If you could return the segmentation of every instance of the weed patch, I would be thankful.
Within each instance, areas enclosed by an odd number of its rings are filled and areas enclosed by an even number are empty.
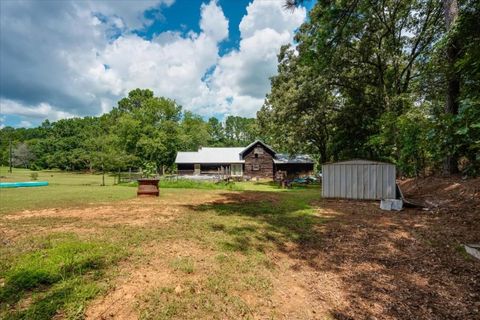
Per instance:
[[[194,264],[193,260],[187,257],[180,257],[171,261],[170,265],[173,269],[177,271],[181,271],[185,273],[190,274],[194,272]]]

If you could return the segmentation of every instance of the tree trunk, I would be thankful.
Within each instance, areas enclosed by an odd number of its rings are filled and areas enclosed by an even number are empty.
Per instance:
[[[104,166],[102,163],[102,186],[105,186],[105,175]]]
[[[460,84],[459,76],[455,69],[455,64],[458,58],[460,50],[459,42],[457,36],[453,35],[448,41],[446,50],[447,68],[447,73],[446,75],[447,87],[445,109],[445,113],[454,116],[458,114],[459,106]],[[444,0],[444,11],[445,23],[447,32],[451,31],[458,16],[458,5],[457,0]],[[443,168],[444,174],[448,175],[458,173],[458,160],[456,154],[447,154],[444,160]]]
[[[9,173],[12,173],[13,162],[12,151],[13,153],[12,148],[12,140],[10,137],[9,146]]]

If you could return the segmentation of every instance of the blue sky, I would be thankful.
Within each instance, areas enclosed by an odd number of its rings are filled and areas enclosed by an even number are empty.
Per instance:
[[[227,115],[255,116],[270,88],[269,78],[276,73],[276,56],[281,45],[291,43],[295,31],[304,21],[313,2],[307,2],[308,10],[302,7],[292,12],[283,9],[284,0],[158,0],[112,1],[107,0],[61,1],[49,0],[20,2],[7,0],[0,3],[0,126],[30,127],[38,125],[47,118],[52,121],[75,116],[98,115],[110,111],[119,99],[135,88],[150,88],[158,95],[174,99],[185,108],[206,117],[212,116],[223,117]]]
[[[201,0],[177,0],[174,4],[161,10],[163,18],[157,19],[150,27],[137,33],[141,36],[150,39],[155,34],[171,30],[177,30],[185,32],[191,31],[200,32],[199,21],[201,14],[201,5],[207,1]],[[240,39],[240,34],[239,25],[242,18],[246,13],[246,8],[250,1],[248,0],[219,0],[218,3],[221,7],[226,17],[229,21],[229,37],[220,44],[220,51],[222,55],[233,48],[238,48]],[[150,14],[148,11],[146,14]]]

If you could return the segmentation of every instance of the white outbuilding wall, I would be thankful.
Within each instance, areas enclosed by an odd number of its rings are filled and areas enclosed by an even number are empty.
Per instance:
[[[392,199],[396,198],[396,169],[395,165],[387,163],[364,160],[351,160],[346,161],[322,165],[322,197],[328,198],[365,199],[373,200],[388,199]]]

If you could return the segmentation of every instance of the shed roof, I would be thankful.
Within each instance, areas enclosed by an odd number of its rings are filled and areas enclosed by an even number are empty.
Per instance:
[[[351,159],[353,160],[349,160],[337,162],[326,163],[323,165],[353,165],[357,164],[366,165],[377,165],[379,164],[394,165],[390,163],[377,161],[360,159]]]
[[[240,157],[240,153],[246,148],[240,147],[204,147],[206,148],[201,148],[196,152],[178,152],[176,158],[175,163],[216,163],[245,163]]]

